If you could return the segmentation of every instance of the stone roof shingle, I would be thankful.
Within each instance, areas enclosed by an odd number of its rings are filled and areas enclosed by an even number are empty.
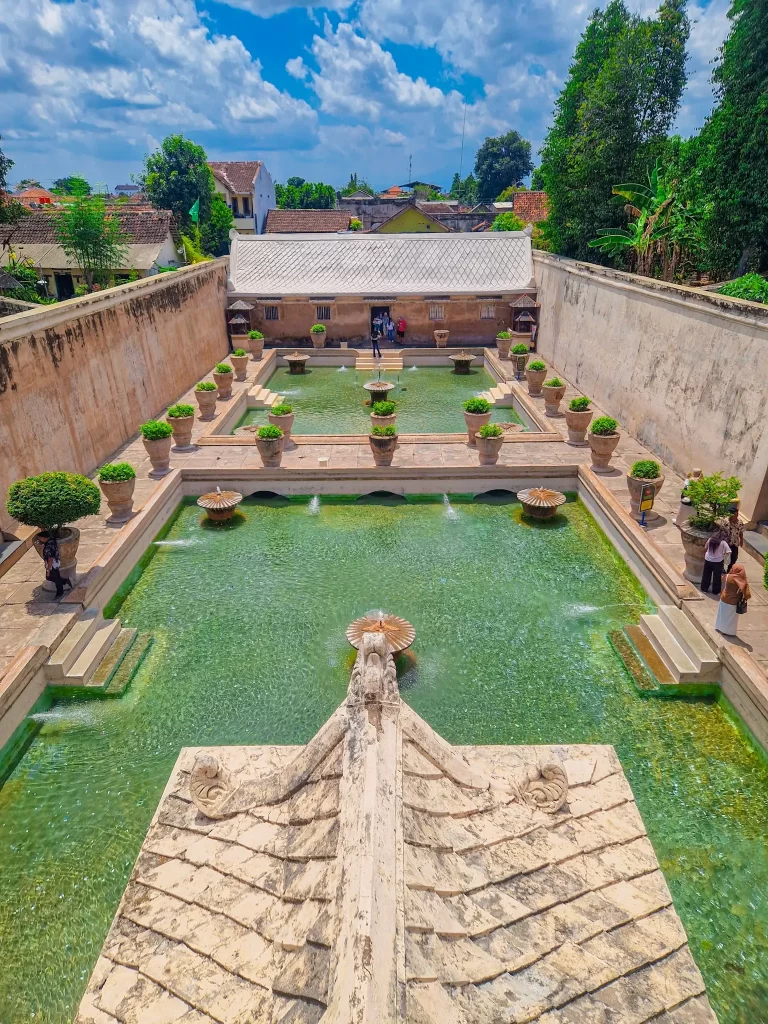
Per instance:
[[[268,211],[265,232],[270,233],[308,233],[349,231],[351,215],[348,211],[339,210],[289,209],[272,209]]]
[[[209,161],[208,165],[217,179],[231,192],[239,194],[252,194],[254,179],[262,165],[262,161]]]

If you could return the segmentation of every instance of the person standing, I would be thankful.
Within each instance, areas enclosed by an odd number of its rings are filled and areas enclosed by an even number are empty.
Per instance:
[[[55,584],[56,590],[56,597],[59,598],[63,595],[65,586],[71,590],[72,586],[71,581],[67,578],[62,577],[60,571],[61,566],[57,541],[52,535],[47,534],[43,550],[43,557],[46,570],[46,579]]]
[[[387,323],[387,337],[390,343],[394,343],[395,331],[395,324],[391,317],[389,317]]]
[[[397,322],[397,334],[398,340],[402,343],[404,339],[407,323],[405,319],[401,315]]]
[[[748,582],[745,567],[739,563],[731,566],[725,578],[724,586],[721,594],[715,621],[715,628],[718,632],[736,637],[738,624],[738,616],[746,612],[747,608],[747,603],[751,598],[751,592]]]
[[[377,341],[381,333],[382,327],[382,319],[381,315],[377,313],[372,322],[373,333],[376,337]]]
[[[725,557],[729,554],[730,548],[724,531],[718,529],[708,539],[705,550],[704,567],[701,583],[701,590],[706,593],[712,584],[712,593],[716,595],[720,594],[722,577]]]
[[[379,344],[379,332],[376,327],[374,322],[374,327],[371,334],[372,349],[373,357],[376,358],[381,358],[381,350]]]
[[[741,523],[738,504],[734,503],[731,507],[731,513],[726,524],[727,538],[730,549],[730,553],[729,572],[738,561],[739,549],[743,543],[744,525]]]

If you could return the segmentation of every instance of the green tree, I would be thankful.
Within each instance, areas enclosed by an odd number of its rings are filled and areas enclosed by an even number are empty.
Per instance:
[[[87,180],[81,175],[71,175],[66,177],[57,179],[53,182],[51,190],[54,194],[71,195],[87,195],[91,193],[91,187]]]
[[[375,191],[371,185],[363,178],[358,178],[357,172],[352,172],[349,181],[341,190],[341,195],[346,196],[362,190],[368,192],[371,196],[375,195]]]
[[[146,157],[144,171],[137,181],[154,208],[172,211],[180,225],[188,229],[191,222],[188,212],[199,199],[199,222],[202,227],[209,220],[215,189],[213,175],[207,163],[205,149],[180,135],[170,135],[163,140],[160,149]]]
[[[41,184],[37,179],[31,178],[25,178],[18,182],[15,188],[17,192],[21,192],[31,188],[42,188]]]
[[[487,138],[477,152],[474,171],[478,181],[479,194],[482,201],[490,202],[508,186],[521,186],[525,177],[534,169],[531,160],[531,144],[515,131],[509,131],[505,135],[495,138]]]
[[[212,198],[210,218],[202,225],[200,231],[201,245],[204,252],[212,256],[223,256],[228,254],[230,245],[229,233],[234,225],[234,218],[231,210],[227,205],[222,195],[217,192]]]
[[[334,209],[336,204],[336,193],[334,187],[320,182],[316,183],[309,182],[302,180],[301,186],[290,183],[299,179],[290,179],[286,185],[276,184],[275,188],[278,207],[288,209]]]
[[[511,211],[507,211],[497,215],[493,222],[491,229],[493,231],[522,231],[525,226],[525,222],[518,217]]]
[[[20,203],[9,195],[7,189],[7,176],[15,162],[5,155],[0,148],[0,253],[9,246],[13,232],[22,218],[29,215],[29,211]]]
[[[450,190],[448,194],[449,198],[458,200],[463,203],[469,205],[476,204],[478,200],[478,186],[477,181],[472,173],[462,180],[457,172],[453,178]]]
[[[287,185],[296,187],[300,187],[304,184],[306,179],[298,176],[293,176],[287,179]]]
[[[544,181],[540,168],[535,168],[531,177],[531,185],[530,187],[532,191],[544,191]]]
[[[123,231],[119,217],[108,214],[102,197],[98,196],[78,195],[60,211],[56,213],[56,230],[59,243],[66,253],[82,271],[88,291],[92,291],[95,283],[105,284],[114,271],[124,266],[128,255],[127,245],[131,237]]]
[[[512,185],[504,189],[496,198],[495,202],[512,202],[516,193],[523,191],[528,191],[525,185],[520,186]]]

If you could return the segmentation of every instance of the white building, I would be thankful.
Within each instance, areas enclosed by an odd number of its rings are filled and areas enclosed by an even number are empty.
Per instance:
[[[216,191],[222,194],[233,214],[235,227],[241,234],[260,234],[264,233],[268,210],[276,207],[275,189],[271,176],[262,161],[212,161],[208,163],[214,175]]]

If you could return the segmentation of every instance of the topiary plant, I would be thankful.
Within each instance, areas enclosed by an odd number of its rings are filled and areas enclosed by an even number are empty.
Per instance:
[[[191,417],[195,415],[195,408],[191,405],[182,403],[171,406],[167,411],[167,415],[170,419]]]
[[[392,401],[380,401],[374,403],[371,408],[372,415],[383,417],[394,415],[396,410],[396,403]]]
[[[263,339],[264,337],[263,333],[257,330],[249,330],[248,335],[249,339],[256,340]]]
[[[503,430],[499,424],[490,423],[481,426],[477,433],[480,437],[487,438],[499,437],[503,435]]]
[[[514,346],[511,350],[512,354],[519,355],[526,354],[530,351],[527,345],[523,343],[519,343]]]
[[[285,416],[292,413],[292,406],[286,403],[283,403],[272,406],[270,410],[271,414],[277,416]]]
[[[601,416],[592,421],[589,429],[592,434],[599,436],[603,436],[613,434],[617,432],[618,425],[616,420],[607,416]]]
[[[217,387],[215,383],[208,381],[203,381],[196,384],[195,390],[199,392],[205,392],[216,391]]]
[[[98,474],[99,481],[106,482],[114,482],[130,480],[135,478],[136,474],[132,464],[125,462],[108,464],[101,467]]]
[[[145,440],[149,441],[163,439],[171,436],[173,431],[171,425],[165,421],[151,420],[141,425],[140,431]]]
[[[689,525],[706,530],[713,530],[718,524],[718,520],[725,518],[728,514],[730,505],[736,497],[742,485],[740,480],[735,475],[725,479],[720,472],[696,480],[690,480],[687,486],[687,494],[696,511],[688,520]]]
[[[233,374],[233,368],[229,364],[225,363],[216,364],[214,372],[221,374]]]
[[[510,330],[502,330],[497,333],[496,338],[504,340],[509,339],[512,337]]]
[[[569,410],[576,412],[583,412],[589,410],[591,404],[591,400],[585,396],[581,396],[572,399],[569,403]]]
[[[630,472],[630,476],[634,478],[649,480],[654,480],[659,478],[661,474],[661,468],[659,463],[654,460],[638,460],[632,466]]]
[[[564,382],[557,377],[554,377],[544,382],[544,387],[560,388],[565,386]]]
[[[471,414],[484,414],[489,412],[491,408],[491,404],[487,399],[480,397],[473,397],[463,402],[463,407],[465,411]]]
[[[245,357],[247,354],[245,350],[241,348],[237,348],[239,349],[234,350],[232,354],[235,357]]]
[[[386,426],[374,426],[371,431],[371,435],[378,437],[392,437],[396,436],[396,429],[394,425],[388,425]]]
[[[37,527],[57,536],[62,527],[85,516],[97,514],[100,510],[101,498],[100,490],[94,482],[79,474],[63,472],[49,472],[16,482],[9,489],[6,507],[9,515],[24,525]]]
[[[546,364],[541,360],[535,360],[528,363],[527,369],[530,371],[534,371],[538,372],[547,370]]]
[[[284,435],[283,431],[277,426],[272,424],[268,424],[259,428],[257,434],[258,438],[264,440],[276,440],[282,438]]]
[[[321,333],[326,331],[325,325],[320,324],[314,324],[310,329],[310,333]]]

